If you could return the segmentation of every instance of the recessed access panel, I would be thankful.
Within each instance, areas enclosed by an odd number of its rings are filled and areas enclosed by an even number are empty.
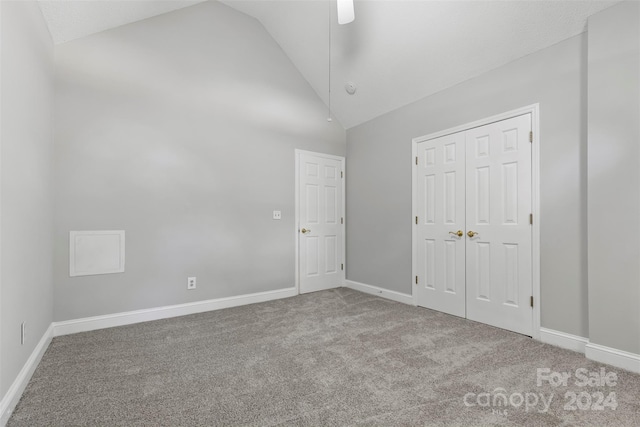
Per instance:
[[[125,230],[101,230],[97,231],[70,231],[70,277],[78,276],[119,273],[124,272],[125,258]]]

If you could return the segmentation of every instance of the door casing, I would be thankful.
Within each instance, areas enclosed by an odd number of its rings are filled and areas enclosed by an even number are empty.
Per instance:
[[[299,237],[300,223],[300,154],[306,154],[313,155],[340,161],[341,169],[344,173],[341,184],[342,186],[341,215],[344,219],[342,226],[342,238],[339,243],[342,247],[343,260],[342,263],[344,267],[341,271],[341,277],[343,284],[346,277],[346,240],[345,225],[347,221],[346,216],[346,196],[345,192],[346,168],[346,161],[345,157],[310,151],[295,149],[295,226],[294,230],[295,248],[295,283],[296,293],[300,295],[300,241]]]
[[[531,114],[533,138],[532,143],[532,207],[533,218],[532,231],[532,294],[534,298],[532,338],[540,339],[540,244],[540,167],[539,148],[540,144],[539,133],[539,103],[531,105],[452,128],[412,139],[412,155],[410,160],[412,167],[412,218],[418,215],[417,196],[417,170],[414,166],[418,150],[418,144],[428,140],[468,130],[529,113]],[[418,261],[417,257],[418,249],[418,241],[415,227],[412,229],[412,279],[417,275]],[[418,306],[417,295],[413,279],[411,284],[413,304]]]

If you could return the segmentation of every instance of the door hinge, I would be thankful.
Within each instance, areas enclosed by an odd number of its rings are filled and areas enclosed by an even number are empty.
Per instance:
[[[418,165],[418,158],[416,155],[415,160],[415,164]]]
[[[530,225],[533,225],[533,214],[531,213],[529,217],[530,223]]]
[[[344,174],[342,170],[341,172],[341,178],[345,177],[344,176]]]
[[[417,226],[418,222],[418,216],[416,216],[415,219],[415,223]]]
[[[341,270],[344,270],[344,264],[341,264]]]
[[[341,224],[344,224],[344,219],[345,218],[341,217]]]
[[[415,276],[415,284],[418,284],[418,276]]]
[[[530,305],[533,309],[534,305],[534,298],[532,295],[530,298]]]
[[[531,144],[533,141],[533,133],[531,130],[529,134],[529,140]]]

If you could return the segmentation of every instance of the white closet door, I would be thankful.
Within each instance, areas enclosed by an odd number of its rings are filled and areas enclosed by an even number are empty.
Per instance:
[[[467,318],[473,320],[528,335],[532,333],[533,312],[530,303],[532,292],[532,234],[530,219],[532,194],[531,171],[531,145],[529,140],[531,128],[531,115],[527,114],[470,130],[466,132],[466,242]]]
[[[464,133],[459,133],[423,142],[418,145],[417,204],[417,297],[418,305],[455,315],[465,318],[465,237],[464,233],[465,219],[465,142]]]

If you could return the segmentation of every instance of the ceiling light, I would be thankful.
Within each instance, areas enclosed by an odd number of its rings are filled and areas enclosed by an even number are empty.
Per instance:
[[[338,24],[347,24],[352,22],[355,18],[354,9],[354,5],[353,0],[337,0],[337,8]]]

